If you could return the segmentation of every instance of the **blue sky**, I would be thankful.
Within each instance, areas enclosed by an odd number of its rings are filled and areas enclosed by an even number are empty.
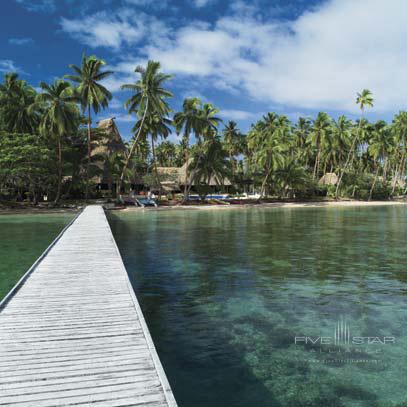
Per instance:
[[[404,43],[407,33],[405,21],[407,6],[404,0],[258,0],[251,1],[201,0],[3,0],[0,21],[0,74],[14,69],[35,87],[42,80],[48,82],[69,73],[68,63],[79,64],[83,52],[100,56],[115,73],[105,84],[115,95],[110,107],[98,117],[115,117],[123,136],[127,139],[134,119],[126,114],[122,104],[129,95],[119,90],[120,84],[136,81],[134,68],[150,59],[160,60],[165,72],[175,74],[169,85],[175,96],[171,103],[174,110],[179,109],[185,96],[197,96],[221,108],[223,120],[236,120],[244,131],[266,111],[275,111],[295,119],[300,115],[314,116],[321,109],[337,116],[342,113],[356,118],[357,110],[354,101],[356,92],[366,87],[372,90],[376,100],[375,107],[369,114],[371,119],[384,118],[388,120],[407,103],[407,48]]]

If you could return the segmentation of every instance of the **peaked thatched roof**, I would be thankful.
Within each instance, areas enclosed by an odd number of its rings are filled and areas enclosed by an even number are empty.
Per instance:
[[[169,186],[174,186],[173,190],[180,189],[179,185],[185,185],[187,181],[186,172],[187,174],[187,166],[193,161],[190,159],[181,167],[158,167],[157,171],[161,179],[162,179],[161,184],[165,183]],[[217,181],[216,177],[212,176],[209,183],[210,186],[224,185],[227,186],[232,185],[229,179],[225,178],[222,183],[218,182]],[[189,171],[188,176],[189,180],[192,181],[192,185],[196,184],[193,178],[193,171]]]
[[[106,156],[110,156],[111,154],[119,152],[125,154],[127,150],[116,125],[113,118],[110,118],[99,121],[97,129],[103,134],[95,140],[91,155],[98,160],[95,164],[103,171],[103,175],[92,178],[95,183],[108,183],[110,176],[108,168],[106,164]]]
[[[326,173],[325,175],[320,178],[319,183],[321,185],[336,185],[339,179],[337,175],[334,173]]]
[[[98,130],[103,131],[104,135],[100,139],[95,142],[96,146],[93,148],[92,155],[101,155],[110,154],[114,152],[125,152],[126,148],[115,122],[114,123],[114,118],[110,118],[99,121],[97,126]]]

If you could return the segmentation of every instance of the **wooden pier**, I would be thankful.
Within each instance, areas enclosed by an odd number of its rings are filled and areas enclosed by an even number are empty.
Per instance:
[[[126,406],[173,407],[177,405],[154,346],[102,207],[89,205],[59,237],[0,305],[0,406],[52,407],[57,406],[98,406],[115,407]]]

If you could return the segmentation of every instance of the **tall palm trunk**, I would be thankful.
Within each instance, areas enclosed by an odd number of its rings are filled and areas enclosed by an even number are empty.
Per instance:
[[[85,196],[85,200],[89,199],[88,198],[89,192],[89,172],[90,168],[91,152],[91,107],[89,103],[88,105],[88,121],[87,142],[87,156],[86,177],[86,183]]]
[[[339,180],[338,180],[335,193],[336,198],[338,198],[339,193],[339,189],[342,181],[343,176],[346,171],[350,161],[352,158],[352,163],[353,161],[354,151],[356,144],[356,143],[359,138],[361,126],[363,118],[363,110],[362,108],[361,120],[360,118],[357,134],[352,143],[351,148],[348,153],[347,158],[345,165],[340,174]]]
[[[131,159],[133,155],[139,139],[141,135],[143,128],[145,119],[147,114],[149,102],[149,100],[147,97],[146,105],[138,132],[131,147],[129,154],[128,154],[124,165],[122,171],[118,185],[118,189],[117,193],[119,196],[123,187],[124,179],[126,173]]]
[[[318,150],[314,166],[313,174],[313,178],[316,179],[319,171],[320,160],[321,150],[319,143],[318,144]]]
[[[261,187],[260,195],[261,197],[265,197],[266,188],[267,182],[271,173],[271,164],[269,161],[268,164],[266,167],[266,175],[263,180]]]
[[[187,185],[186,196],[188,197],[190,192],[192,188],[193,179],[191,177],[191,180],[189,180]],[[199,164],[199,158],[198,160],[197,158],[196,163],[192,171],[192,175],[194,175],[196,172],[198,168]],[[189,171],[189,164],[186,169],[186,171]],[[185,173],[188,174],[188,172]]]
[[[58,159],[58,181],[56,197],[55,196],[54,204],[58,203],[60,199],[62,182],[62,164],[63,166],[62,159],[62,154],[61,139],[62,138],[58,137],[58,153],[57,151]]]
[[[376,161],[377,168],[375,174],[374,180],[371,187],[369,194],[369,202],[372,198],[372,195],[377,181],[380,167]]]
[[[151,143],[153,159],[153,163],[154,173],[157,185],[159,189],[159,199],[161,199],[161,185],[158,174],[157,161],[156,159],[155,148],[154,138],[152,134],[151,135]]]
[[[186,141],[185,152],[185,164],[186,166],[185,171],[184,190],[184,194],[182,203],[183,203],[187,202],[189,194],[190,189],[191,187],[189,186],[190,182],[189,177],[189,145],[188,141]]]
[[[386,155],[384,160],[383,173],[383,182],[386,182],[387,180],[388,161],[388,156]]]
[[[396,170],[393,182],[392,190],[391,194],[393,195],[395,191],[398,182],[398,178],[404,174],[405,152],[406,151],[405,146],[405,139],[403,139],[403,152],[400,161],[399,165],[396,168]]]

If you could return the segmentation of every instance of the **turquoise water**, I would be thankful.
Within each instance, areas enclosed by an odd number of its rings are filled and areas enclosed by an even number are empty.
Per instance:
[[[401,407],[407,405],[407,275],[405,263],[407,228],[407,211],[405,207],[387,207],[357,208],[248,209],[209,211],[144,211],[111,215],[111,225],[158,351],[180,407],[291,406]],[[372,343],[352,343],[360,337],[371,337]],[[317,341],[321,337],[330,342],[323,344]]]
[[[68,214],[40,214],[28,215],[24,214],[8,215],[0,215],[0,300],[3,298],[48,246],[63,228],[72,219],[74,215],[70,213]]]

